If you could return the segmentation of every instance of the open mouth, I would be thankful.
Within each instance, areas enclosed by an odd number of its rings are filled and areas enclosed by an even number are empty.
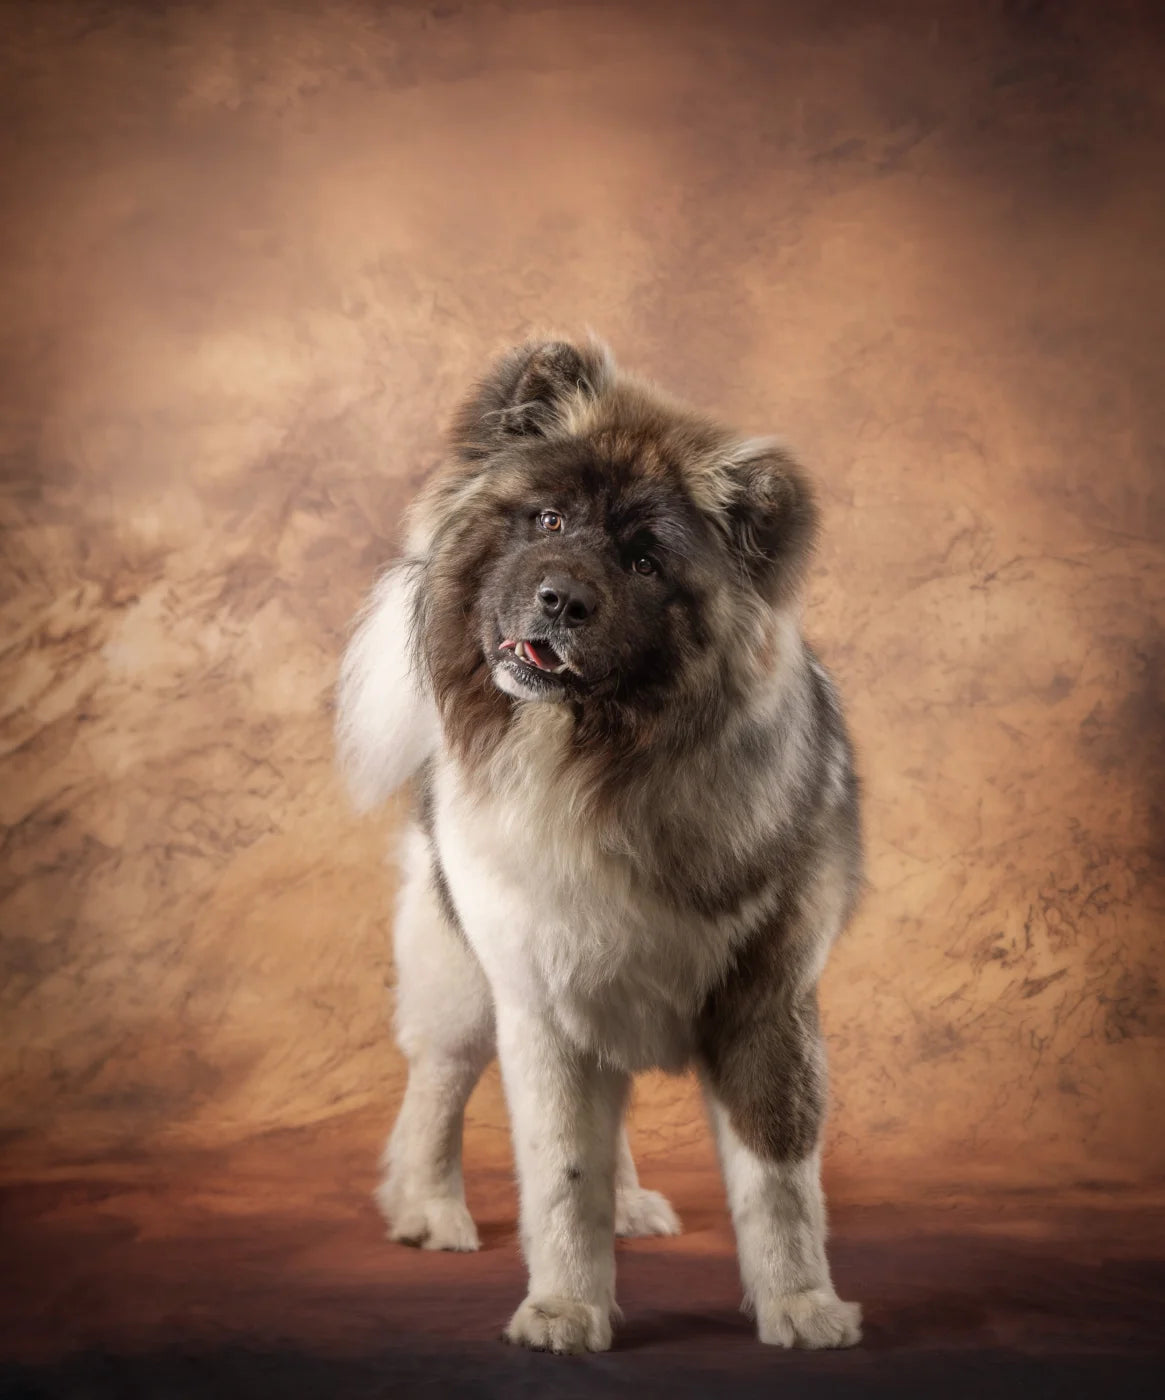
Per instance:
[[[525,666],[542,673],[552,675],[562,675],[571,669],[569,665],[554,649],[549,643],[543,640],[521,639],[504,639],[499,646],[499,651],[511,653],[515,660]]]

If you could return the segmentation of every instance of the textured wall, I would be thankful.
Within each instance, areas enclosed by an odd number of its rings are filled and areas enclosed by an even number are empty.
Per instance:
[[[597,327],[627,362],[752,431],[781,431],[819,473],[827,518],[808,626],[848,695],[868,793],[871,892],[826,981],[835,1088],[831,1168],[838,1196],[904,1189],[899,1173],[937,1184],[1159,1180],[1165,1161],[1159,1112],[1165,760],[1165,518],[1160,48],[1117,9],[1102,21],[1032,6],[239,4],[5,6],[0,112],[0,509],[2,948],[0,1111],[14,1161],[164,1144],[211,1145],[261,1129],[330,1119],[372,1138],[386,1125],[401,1079],[386,1020],[388,874],[381,853],[396,816],[356,823],[330,775],[329,695],[347,621],[392,544],[403,502],[438,452],[441,421],[484,355],[534,326]],[[688,1084],[647,1080],[636,1108],[644,1150],[707,1161],[698,1106]],[[471,1156],[504,1155],[504,1118],[494,1078],[474,1101]]]

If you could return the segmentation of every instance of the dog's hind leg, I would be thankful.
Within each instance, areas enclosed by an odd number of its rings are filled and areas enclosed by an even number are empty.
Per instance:
[[[617,1150],[615,1180],[615,1234],[623,1238],[678,1235],[681,1231],[681,1223],[669,1201],[661,1192],[642,1188],[631,1152],[625,1123],[620,1130]]]
[[[494,1014],[488,984],[474,954],[447,913],[427,841],[415,826],[406,835],[402,855],[403,882],[395,927],[397,1040],[409,1063],[406,1093],[382,1158],[384,1174],[375,1196],[388,1224],[391,1239],[429,1249],[474,1250],[480,1247],[477,1232],[466,1205],[461,1163],[463,1116],[470,1093],[495,1051]]]

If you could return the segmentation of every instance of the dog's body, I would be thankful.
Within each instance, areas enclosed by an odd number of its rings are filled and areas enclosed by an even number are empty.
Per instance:
[[[404,840],[404,885],[397,918],[398,1038],[411,1066],[408,1088],[387,1152],[380,1198],[395,1237],[435,1248],[476,1248],[460,1175],[461,1119],[468,1095],[497,1047],[511,1113],[530,1288],[506,1335],[523,1344],[560,1351],[607,1348],[614,1302],[613,1234],[674,1233],[679,1225],[665,1199],[640,1187],[620,1123],[632,1072],[696,1064],[706,1093],[736,1228],[745,1289],[765,1342],[845,1346],[859,1339],[857,1307],[838,1301],[829,1279],[818,1162],[825,1084],[815,985],[861,882],[857,795],[845,725],[829,679],[800,637],[797,600],[816,520],[808,488],[797,466],[773,445],[742,442],[616,371],[604,347],[549,342],[524,346],[499,362],[466,403],[455,425],[452,457],[413,508],[406,559],[381,580],[345,658],[340,693],[340,749],[356,798],[367,805],[413,776],[420,809]]]

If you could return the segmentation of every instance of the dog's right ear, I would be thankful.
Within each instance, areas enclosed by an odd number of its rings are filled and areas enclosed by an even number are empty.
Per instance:
[[[569,432],[571,410],[598,396],[613,376],[614,365],[608,348],[596,339],[579,346],[564,341],[544,340],[528,342],[504,355],[479,382],[456,416],[452,434],[454,445],[464,460],[475,460],[489,455],[507,440],[527,436],[551,436],[559,432]]]

